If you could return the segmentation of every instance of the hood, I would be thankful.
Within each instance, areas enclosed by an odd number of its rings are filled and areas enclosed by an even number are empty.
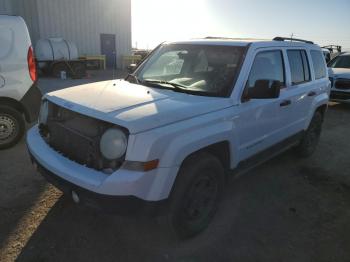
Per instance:
[[[123,80],[113,80],[87,84],[61,90],[47,94],[45,97],[54,103],[71,110],[86,115],[122,126],[128,129],[130,133],[137,133],[187,119],[193,117],[229,107],[233,104],[231,98],[208,97],[191,95],[170,90],[164,90],[133,84]]]
[[[350,80],[350,69],[344,68],[328,68],[329,74],[330,77],[343,78],[349,78]]]

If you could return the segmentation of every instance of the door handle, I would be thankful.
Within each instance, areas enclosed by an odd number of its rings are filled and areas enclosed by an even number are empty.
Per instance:
[[[316,95],[317,93],[314,91],[312,91],[308,93],[308,96],[311,97]]]
[[[284,101],[280,103],[281,108],[282,107],[287,106],[291,104],[291,100],[284,100]]]

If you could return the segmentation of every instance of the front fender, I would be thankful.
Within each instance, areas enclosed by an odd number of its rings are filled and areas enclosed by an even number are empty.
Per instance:
[[[232,133],[233,128],[232,123],[228,122],[223,122],[221,123],[217,123],[209,126],[203,127],[197,130],[192,130],[178,136],[169,144],[167,149],[162,157],[162,165],[168,166],[173,165],[180,166],[186,157],[199,150],[214,144],[225,141],[229,142],[231,155],[231,164],[233,161],[233,156],[237,155],[236,152],[232,152],[237,148],[236,142],[233,138]]]
[[[238,147],[237,137],[233,133],[235,128],[232,113],[232,108],[223,110],[177,123],[138,134],[129,136],[129,147],[126,155],[126,159],[132,161],[144,161],[160,159],[160,167],[165,167],[180,166],[184,159],[189,155],[205,147],[219,142],[228,141],[230,146],[231,158],[231,163],[236,162],[234,156],[238,156],[235,151]]]

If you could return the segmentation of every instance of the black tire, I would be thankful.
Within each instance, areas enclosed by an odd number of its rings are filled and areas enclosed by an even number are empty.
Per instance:
[[[0,150],[9,148],[18,143],[19,140],[23,137],[25,129],[25,123],[21,113],[14,109],[10,107],[4,106],[0,106]]]
[[[217,210],[219,201],[223,192],[225,177],[224,169],[220,161],[215,157],[207,153],[200,153],[188,158],[183,164],[179,172],[170,198],[171,204],[169,215],[166,218],[167,226],[170,231],[176,238],[183,239],[189,238],[195,236],[208,227]]]
[[[309,126],[299,144],[296,149],[297,149],[297,154],[301,157],[308,157],[312,155],[315,151],[317,147],[320,137],[322,129],[323,117],[322,113],[317,111],[316,111],[309,125]]]

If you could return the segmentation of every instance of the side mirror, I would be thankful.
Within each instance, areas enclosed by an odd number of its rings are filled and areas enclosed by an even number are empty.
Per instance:
[[[344,89],[349,90],[350,88],[350,80],[346,79],[337,79],[335,82],[335,88],[340,89]]]
[[[137,67],[137,64],[130,64],[127,68],[128,73],[133,73]]]
[[[279,81],[275,81],[262,79],[263,80],[257,80],[255,83],[254,87],[248,89],[248,93],[247,95],[248,99],[261,99],[278,98],[280,94],[280,89],[282,85],[283,84]]]

